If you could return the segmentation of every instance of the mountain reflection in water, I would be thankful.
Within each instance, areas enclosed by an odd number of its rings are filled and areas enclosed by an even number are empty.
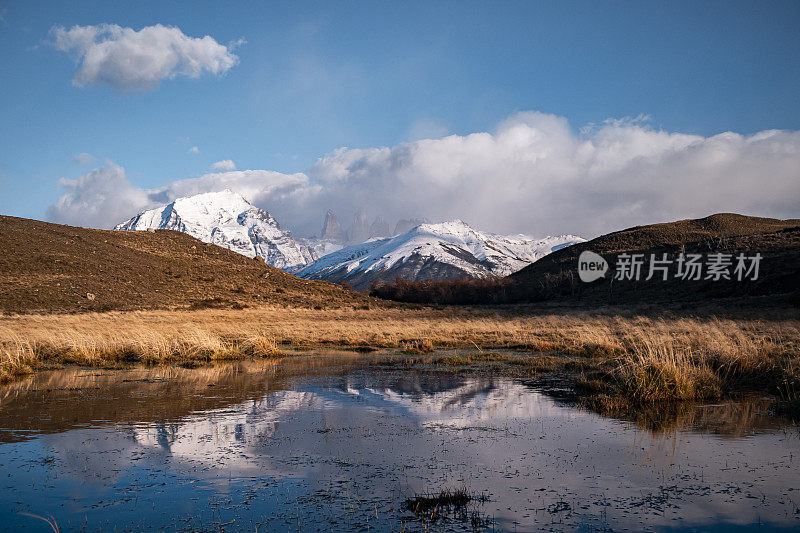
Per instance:
[[[0,501],[1,529],[47,525],[19,512],[55,517],[62,529],[90,529],[297,529],[375,530],[472,529],[474,523],[447,518],[425,525],[401,505],[410,495],[463,486],[490,499],[475,506],[487,525],[497,530],[628,528],[800,528],[800,502],[797,428],[768,414],[765,400],[754,399],[626,416],[627,420],[608,418],[559,402],[512,379],[377,368],[368,357],[293,358],[282,361],[241,363],[201,370],[165,369],[122,371],[70,370],[40,374],[0,389]]]

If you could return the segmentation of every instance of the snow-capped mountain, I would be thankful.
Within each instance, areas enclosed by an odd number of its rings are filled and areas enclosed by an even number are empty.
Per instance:
[[[372,281],[392,281],[397,277],[410,280],[437,279],[448,279],[467,277],[505,276],[522,268],[553,251],[585,240],[573,235],[566,235],[536,239],[524,235],[504,236],[478,231],[459,220],[436,224],[422,224],[401,235],[384,239],[373,239],[364,243],[346,247],[323,257],[297,271],[296,275],[309,279],[324,279],[336,282],[346,281],[358,289],[366,289]]]
[[[276,220],[267,212],[252,205],[240,195],[227,189],[220,192],[205,193],[177,199],[167,205],[143,212],[116,227],[117,230],[129,230],[166,229],[184,232],[203,241],[224,247],[249,257],[262,257],[267,264],[290,271],[306,265],[318,257],[309,247],[295,240],[289,232],[281,229]]]

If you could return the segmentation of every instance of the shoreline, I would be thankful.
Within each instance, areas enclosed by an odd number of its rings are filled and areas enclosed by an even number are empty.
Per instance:
[[[739,390],[727,392],[720,397],[636,403],[622,396],[613,397],[613,403],[598,402],[598,397],[579,388],[582,373],[575,368],[576,359],[563,358],[558,366],[531,373],[528,363],[543,358],[552,362],[556,357],[508,351],[483,355],[463,349],[448,349],[414,357],[387,351],[360,354],[353,350],[330,350],[312,354],[294,352],[270,358],[247,358],[214,361],[196,366],[169,364],[147,366],[139,363],[98,367],[68,365],[47,368],[0,386],[0,406],[13,404],[27,394],[39,395],[42,400],[57,401],[65,394],[86,393],[90,399],[96,390],[109,386],[132,387],[143,385],[182,392],[180,401],[169,407],[170,416],[177,416],[175,409],[184,408],[202,396],[199,392],[212,387],[230,387],[235,382],[242,397],[254,399],[265,393],[286,390],[291,380],[303,376],[339,376],[357,372],[380,373],[404,379],[411,376],[440,376],[445,382],[462,381],[510,380],[568,407],[587,411],[604,417],[631,422],[643,429],[657,433],[677,429],[699,421],[707,425],[719,424],[707,413],[725,411],[728,430],[741,425],[734,413],[740,413],[746,421],[757,416],[775,417],[793,425],[800,422],[800,405],[754,390]],[[216,408],[225,407],[229,392],[217,397]],[[471,362],[462,365],[463,358],[471,358]]]
[[[687,400],[714,400],[741,390],[771,395],[796,408],[800,401],[800,319],[795,309],[769,308],[750,313],[744,310],[709,309],[696,315],[682,315],[671,309],[617,309],[597,310],[530,307],[503,308],[415,308],[324,309],[268,307],[237,310],[144,311],[59,315],[21,315],[0,317],[0,382],[13,381],[35,371],[72,365],[99,368],[122,368],[138,364],[198,367],[221,361],[308,355],[316,351],[379,352],[401,364],[418,364],[424,360],[434,366],[461,371],[478,370],[528,379],[562,372],[580,398],[595,410],[608,411],[635,406]]]

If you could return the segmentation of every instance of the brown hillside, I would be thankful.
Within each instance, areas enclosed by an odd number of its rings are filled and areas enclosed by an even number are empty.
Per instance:
[[[556,260],[569,256],[577,257],[582,249],[589,249],[601,254],[679,245],[750,235],[767,234],[787,229],[800,227],[800,219],[785,220],[747,216],[730,213],[721,213],[698,219],[689,219],[666,223],[638,226],[604,235],[578,246],[570,247],[542,259]],[[511,276],[519,278],[525,276],[524,272],[531,267],[527,267]]]
[[[218,246],[206,244],[186,234],[174,231],[134,232],[86,229],[0,215],[0,311],[7,313],[94,311],[173,308],[232,307],[262,305],[317,307],[367,304],[368,298],[328,282],[302,280],[277,269]]]

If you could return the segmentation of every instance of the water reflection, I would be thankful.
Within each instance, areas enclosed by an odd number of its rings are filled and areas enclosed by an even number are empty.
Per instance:
[[[565,405],[514,380],[436,372],[401,371],[370,366],[370,359],[351,357],[240,364],[205,370],[150,370],[45,374],[3,389],[0,407],[0,511],[3,529],[43,525],[18,513],[52,514],[63,528],[90,528],[309,529],[334,527],[338,530],[420,530],[428,526],[400,507],[408,495],[462,485],[490,496],[479,508],[494,529],[526,531],[544,529],[757,527],[800,528],[800,503],[797,429],[769,415],[763,400],[688,407],[679,412],[642,415],[619,421]],[[472,523],[446,520],[433,524],[433,529],[472,529]],[[666,418],[655,431],[645,429]]]

